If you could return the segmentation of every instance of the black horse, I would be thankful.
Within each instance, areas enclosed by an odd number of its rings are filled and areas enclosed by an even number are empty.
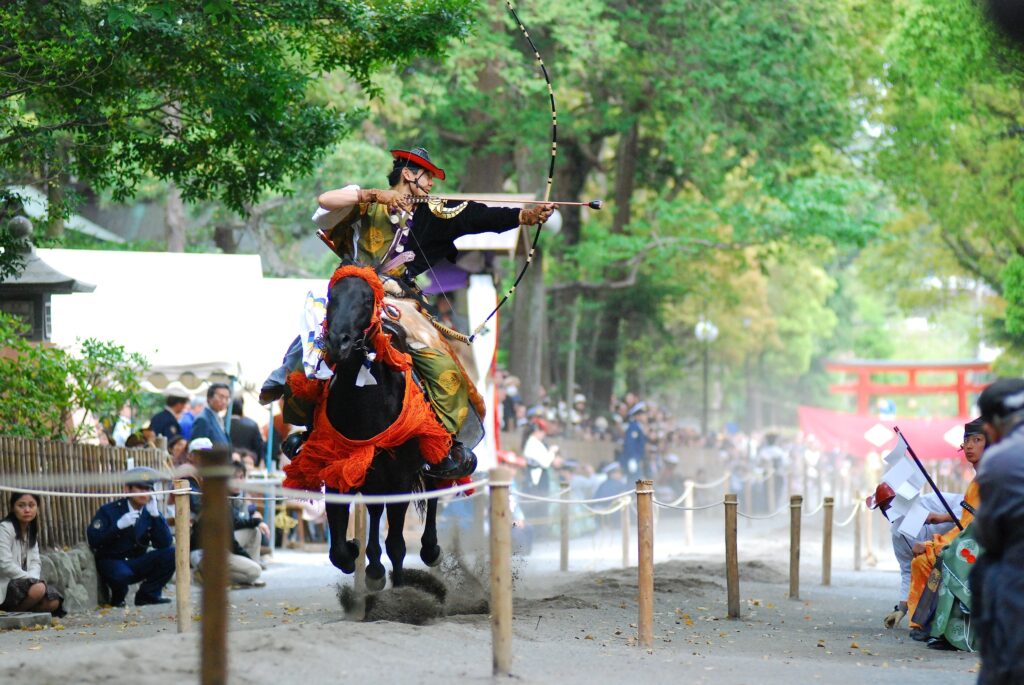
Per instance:
[[[382,432],[395,421],[402,411],[406,379],[405,373],[390,368],[378,361],[373,362],[370,370],[376,380],[376,385],[356,386],[356,379],[368,349],[373,349],[373,341],[366,338],[375,304],[374,291],[363,278],[347,277],[338,280],[329,290],[326,332],[324,341],[326,356],[335,366],[327,401],[326,414],[334,429],[350,440],[366,440]],[[421,473],[424,462],[419,450],[418,440],[412,440],[392,450],[377,451],[360,492],[369,495],[407,494],[426,488]],[[345,541],[349,515],[349,504],[327,503],[326,513],[331,536],[330,561],[345,573],[353,573],[359,549],[357,540]],[[403,563],[406,552],[403,530],[409,503],[386,504],[388,527],[385,547],[393,568],[392,581],[395,586],[403,585]],[[366,581],[369,590],[379,590],[385,586],[385,570],[381,562],[379,527],[385,504],[369,504]],[[437,540],[436,523],[437,499],[429,499],[426,504],[425,527],[421,540],[420,558],[429,566],[435,566],[441,562],[441,550]],[[393,332],[393,342],[400,346],[404,345],[400,329]]]

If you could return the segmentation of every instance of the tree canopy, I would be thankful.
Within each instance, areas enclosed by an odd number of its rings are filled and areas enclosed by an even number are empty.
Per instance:
[[[146,176],[175,182],[187,201],[215,200],[240,213],[267,191],[288,191],[291,178],[309,172],[328,149],[353,130],[362,117],[365,97],[341,103],[310,96],[310,90],[322,73],[343,71],[369,94],[376,93],[371,76],[386,65],[403,64],[414,57],[437,55],[449,41],[466,34],[469,0],[276,0],[245,1],[125,0],[14,0],[0,8],[0,174],[5,182],[67,184],[110,190],[116,199],[129,199]]]

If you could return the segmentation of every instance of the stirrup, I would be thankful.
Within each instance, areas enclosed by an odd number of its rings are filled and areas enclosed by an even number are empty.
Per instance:
[[[477,457],[472,451],[467,449],[459,441],[453,441],[451,452],[436,464],[427,464],[423,467],[424,475],[434,479],[443,480],[454,480],[469,476],[477,469]]]
[[[280,447],[281,452],[292,461],[310,435],[310,431],[304,431],[300,433],[293,433],[283,440]]]

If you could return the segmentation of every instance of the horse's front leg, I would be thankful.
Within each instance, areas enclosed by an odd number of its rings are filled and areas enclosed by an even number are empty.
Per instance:
[[[366,546],[366,557],[367,561],[366,574],[366,585],[368,590],[373,591],[382,590],[386,584],[385,569],[381,562],[382,547],[380,543],[379,528],[382,515],[385,508],[383,504],[368,504],[367,508],[369,516],[368,536]]]
[[[332,564],[345,573],[350,574],[354,572],[355,564],[359,551],[358,542],[354,540],[346,541],[349,517],[349,504],[333,503],[327,502],[326,507],[326,513],[331,539],[330,543],[329,558]],[[336,494],[336,490],[328,489],[327,492]]]
[[[430,498],[427,503],[424,530],[421,540],[421,547],[420,556],[422,561],[429,567],[434,567],[440,564],[442,555],[442,551],[438,543],[436,522],[437,508],[437,498]]]
[[[392,564],[392,585],[396,587],[403,585],[403,569],[406,546],[404,538],[404,525],[407,511],[409,506],[408,502],[387,504],[387,511],[388,533],[385,540],[387,554]]]

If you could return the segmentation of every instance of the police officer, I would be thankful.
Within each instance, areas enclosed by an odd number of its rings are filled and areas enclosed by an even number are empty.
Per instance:
[[[172,535],[151,494],[155,483],[163,478],[155,469],[137,468],[127,471],[126,497],[104,505],[96,512],[88,528],[87,537],[96,559],[99,575],[111,589],[110,604],[123,608],[129,584],[142,583],[135,597],[136,606],[170,603],[170,599],[162,596],[162,590],[175,571],[175,559]]]

